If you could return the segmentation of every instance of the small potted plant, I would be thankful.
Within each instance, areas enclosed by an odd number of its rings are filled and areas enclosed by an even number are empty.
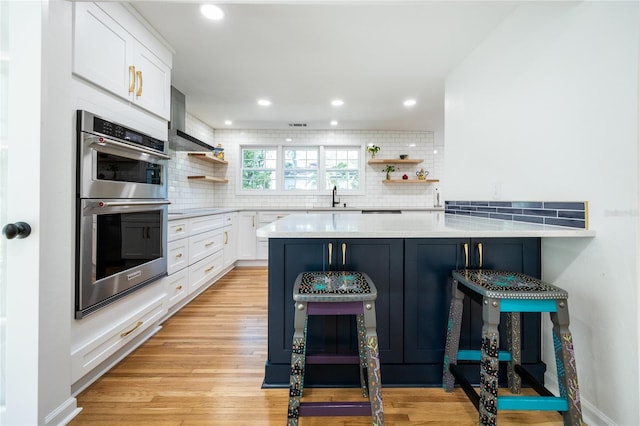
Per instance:
[[[395,166],[391,165],[386,165],[386,166],[382,171],[386,173],[386,180],[390,180],[390,173],[395,171],[397,170]]]
[[[367,150],[371,155],[372,160],[380,149],[380,147],[375,145],[371,145],[367,147]]]

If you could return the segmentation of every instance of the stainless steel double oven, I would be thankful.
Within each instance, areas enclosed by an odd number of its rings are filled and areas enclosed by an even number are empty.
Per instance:
[[[85,111],[77,111],[77,159],[76,302],[75,317],[79,319],[167,274],[167,252],[167,178],[168,146],[166,142]]]

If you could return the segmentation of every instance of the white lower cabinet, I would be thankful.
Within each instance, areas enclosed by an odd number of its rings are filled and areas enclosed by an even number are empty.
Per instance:
[[[258,213],[258,228],[265,226],[275,221],[283,218],[287,216],[293,212],[279,211],[262,211]],[[256,242],[257,243],[256,250],[256,259],[261,260],[268,260],[268,238],[257,237]]]
[[[224,258],[228,248],[225,242],[228,241],[227,230],[226,214],[217,214],[188,218],[170,218],[169,222],[168,265],[168,276],[164,278],[165,288],[167,294],[166,303],[167,314],[171,315],[209,286],[216,282],[219,277],[233,267],[233,263],[225,264]]]
[[[257,211],[241,211],[238,215],[238,260],[254,260],[256,257],[256,240],[257,218]]]
[[[238,213],[236,212],[225,214],[224,220],[223,237],[223,262],[224,268],[234,265],[238,257],[238,234],[237,230],[238,226]]]
[[[87,385],[158,330],[161,318],[165,317],[166,309],[166,297],[165,288],[159,280],[110,305],[95,312],[80,320],[73,320],[71,327],[71,375],[74,391],[80,390]]]

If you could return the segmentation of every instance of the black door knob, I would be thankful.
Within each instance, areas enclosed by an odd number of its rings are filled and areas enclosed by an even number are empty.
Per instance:
[[[17,222],[14,224],[11,223],[4,226],[2,230],[2,234],[8,239],[20,238],[25,238],[29,236],[31,232],[31,228],[29,224],[24,222]]]

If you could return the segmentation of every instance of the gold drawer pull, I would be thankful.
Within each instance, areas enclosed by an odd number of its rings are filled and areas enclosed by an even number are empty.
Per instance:
[[[178,285],[176,288],[176,290],[180,291],[181,289],[182,291],[183,287],[182,285]]]
[[[212,266],[210,267],[206,269],[205,268],[205,273],[209,273],[211,271],[216,267],[214,266]]]
[[[178,253],[176,256],[176,258],[182,258],[183,254],[182,253]]]
[[[229,241],[229,235],[228,231],[224,231],[224,237],[225,235],[224,244],[227,245]]]
[[[138,321],[136,325],[130,330],[125,332],[123,332],[120,334],[121,338],[127,337],[129,335],[137,329],[143,324],[143,321]]]
[[[178,232],[182,232],[183,230],[183,228],[181,227],[177,228],[175,230],[176,234]]]
[[[206,243],[205,246],[206,247],[208,247],[214,244],[214,242],[208,242],[210,243]]]

